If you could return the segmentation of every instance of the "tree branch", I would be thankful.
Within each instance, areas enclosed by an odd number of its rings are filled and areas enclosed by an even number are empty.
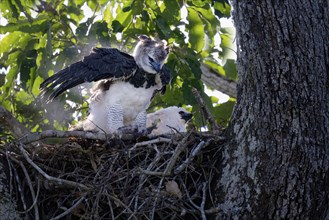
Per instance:
[[[215,134],[218,134],[221,129],[221,127],[217,125],[216,121],[214,117],[209,110],[206,105],[201,95],[197,89],[193,88],[192,87],[192,92],[198,103],[204,116],[209,122],[211,126],[211,129],[208,130],[212,130]]]
[[[32,133],[23,137],[19,139],[20,142],[24,144],[28,144],[37,141],[48,138],[64,138],[73,137],[89,139],[96,140],[105,140],[118,138],[122,140],[133,140],[137,136],[133,134],[121,134],[123,135],[112,134],[108,135],[101,132],[80,131],[67,131],[49,130],[48,130],[40,132]]]
[[[236,86],[237,84],[235,81],[227,79],[219,74],[214,70],[202,63],[200,67],[202,72],[201,78],[204,83],[211,88],[214,89],[218,90],[232,97],[236,98],[237,96]]]

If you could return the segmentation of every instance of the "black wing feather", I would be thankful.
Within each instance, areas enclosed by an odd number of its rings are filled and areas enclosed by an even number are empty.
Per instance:
[[[170,82],[172,78],[170,70],[165,66],[164,65],[160,73],[160,78],[163,86],[160,91],[161,94],[163,95],[166,91],[166,85],[170,84]]]
[[[41,91],[43,96],[44,95],[49,92],[51,92],[47,100],[51,101],[66,90],[83,83],[88,82],[97,81],[103,79],[123,79],[131,77],[135,72],[138,67],[133,57],[128,54],[113,48],[93,48],[91,54],[83,58],[83,60],[75,63],[60,71],[55,74],[44,81],[40,86]]]

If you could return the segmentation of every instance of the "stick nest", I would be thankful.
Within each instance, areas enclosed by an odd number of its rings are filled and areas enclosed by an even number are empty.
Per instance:
[[[178,134],[167,137],[128,139],[113,138],[105,140],[95,140],[82,137],[70,137],[66,139],[60,139],[64,143],[50,144],[36,140],[31,143],[24,141],[9,143],[0,154],[8,163],[7,175],[10,183],[10,191],[16,198],[23,216],[28,219],[203,219],[219,211],[214,205],[211,188],[212,179],[218,177],[215,166],[220,161],[221,149],[224,139],[217,134],[215,135],[191,131],[185,134]],[[66,137],[71,135],[60,135],[53,130],[53,137]]]

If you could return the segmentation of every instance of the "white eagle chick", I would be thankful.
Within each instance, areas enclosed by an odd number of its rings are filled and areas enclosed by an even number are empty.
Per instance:
[[[157,111],[153,113],[148,114],[147,117],[147,127],[148,129],[152,129],[151,136],[153,135],[156,136],[165,134],[169,134],[177,132],[186,132],[186,126],[188,121],[192,118],[192,114],[183,108],[174,106],[172,106]]]

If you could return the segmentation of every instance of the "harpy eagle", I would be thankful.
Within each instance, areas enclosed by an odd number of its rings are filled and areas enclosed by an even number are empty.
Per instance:
[[[188,121],[192,118],[192,114],[183,108],[174,106],[172,106],[157,111],[152,113],[147,114],[147,121],[146,125],[148,130],[150,130],[150,135],[155,136],[173,133],[177,131],[180,132],[186,132],[186,125]],[[106,129],[103,123],[98,124],[91,121],[91,120],[87,119],[72,129],[73,130],[97,131],[102,131]],[[96,115],[93,117],[95,118],[98,116]],[[101,121],[96,119],[95,121]]]
[[[40,86],[43,95],[50,93],[47,101],[51,101],[66,90],[85,82],[99,81],[93,92],[89,108],[90,113],[88,120],[102,128],[107,133],[113,133],[120,132],[120,128],[126,128],[128,127],[141,133],[146,132],[146,111],[155,93],[158,92],[164,93],[166,85],[169,84],[171,77],[170,72],[164,65],[169,52],[169,46],[163,41],[155,40],[144,35],[139,37],[140,40],[134,50],[133,56],[113,48],[93,48],[91,54],[85,57],[81,61],[77,62],[58,72],[44,81]]]
[[[192,118],[192,114],[183,108],[175,106],[171,106],[157,111],[153,113],[151,113],[147,115],[147,128],[153,128],[151,134],[156,136],[160,135],[173,133],[178,132],[186,132],[186,126],[188,121]]]

